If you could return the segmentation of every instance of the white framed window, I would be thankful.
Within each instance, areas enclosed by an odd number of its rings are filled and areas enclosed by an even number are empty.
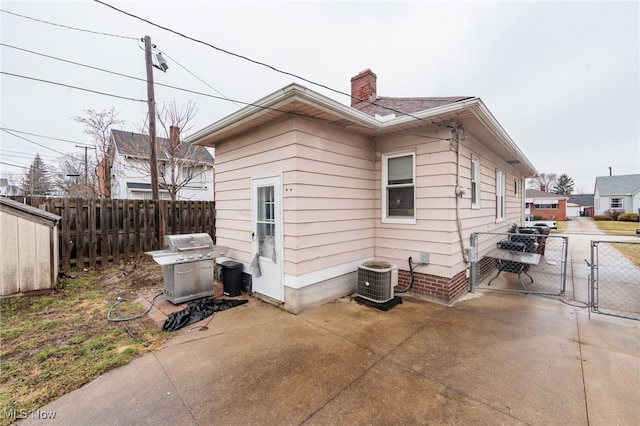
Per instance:
[[[552,202],[548,203],[544,203],[534,204],[534,208],[537,209],[557,210],[558,206],[557,202]]]
[[[480,208],[480,161],[478,157],[472,155],[471,160],[471,208]]]
[[[613,209],[623,209],[623,199],[621,198],[610,198],[610,208]]]
[[[405,153],[383,154],[382,159],[382,221],[388,223],[405,223],[416,224],[415,207],[415,152],[403,152]]]
[[[496,222],[500,222],[505,220],[506,214],[506,198],[505,183],[506,181],[504,172],[497,170],[496,173]]]

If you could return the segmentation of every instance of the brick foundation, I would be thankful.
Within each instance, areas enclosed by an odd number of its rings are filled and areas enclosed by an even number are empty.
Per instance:
[[[413,287],[406,294],[417,297],[424,298],[447,304],[451,304],[456,299],[465,293],[469,291],[469,280],[466,276],[465,271],[462,271],[452,278],[447,278],[414,272],[414,280]],[[398,289],[403,289],[408,287],[410,283],[410,272],[406,270],[399,270],[398,277]]]

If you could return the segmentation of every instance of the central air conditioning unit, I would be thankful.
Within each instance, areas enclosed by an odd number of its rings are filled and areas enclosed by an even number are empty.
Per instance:
[[[384,303],[394,298],[394,288],[398,282],[398,267],[385,262],[377,261],[369,261],[360,265],[358,269],[357,296],[370,301],[378,303]]]

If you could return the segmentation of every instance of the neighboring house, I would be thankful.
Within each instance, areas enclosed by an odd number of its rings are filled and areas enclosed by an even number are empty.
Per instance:
[[[252,291],[294,313],[354,293],[356,286],[358,265],[373,259],[399,265],[399,286],[407,286],[410,278],[409,258],[427,263],[414,268],[414,284],[411,294],[448,304],[468,291],[469,265],[465,249],[469,246],[470,234],[475,231],[507,232],[514,222],[523,223],[523,182],[537,172],[478,97],[394,98],[376,96],[376,75],[367,69],[351,80],[352,106],[345,105],[297,84],[289,85],[195,133],[187,142],[216,148],[216,243],[230,248],[228,256],[243,263],[245,272],[252,274]]]
[[[604,176],[596,177],[594,193],[594,209],[596,215],[601,215],[610,210],[617,210],[629,213],[635,213],[640,214],[640,174],[632,175]]]
[[[566,221],[567,217],[567,202],[569,196],[546,192],[534,189],[526,189],[525,214],[546,220]]]
[[[177,200],[213,200],[213,175],[214,161],[213,157],[206,148],[191,146],[185,143],[180,143],[178,129],[172,126],[172,135],[170,139],[176,141],[173,145],[169,139],[156,137],[159,193],[161,199],[172,199],[168,189],[172,185],[177,185]],[[152,194],[149,162],[150,158],[150,143],[148,135],[118,130],[111,130],[111,144],[109,150],[111,163],[108,168],[111,174],[111,198],[128,199],[151,199]],[[107,168],[102,162],[97,174],[100,178],[101,193],[104,190],[104,172]]]
[[[19,195],[21,194],[21,190],[19,186],[11,184],[7,178],[0,178],[0,196],[14,196]]]
[[[585,216],[589,217],[593,216],[594,196],[593,194],[571,194],[567,203],[567,216],[570,217],[581,216]]]

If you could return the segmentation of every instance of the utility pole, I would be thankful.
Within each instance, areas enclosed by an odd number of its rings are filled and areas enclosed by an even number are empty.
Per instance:
[[[85,172],[85,184],[86,196],[87,200],[89,199],[89,195],[88,176],[88,158],[87,151],[88,147],[86,146],[82,146],[76,145],[77,148],[84,148],[85,152],[84,164]]]
[[[147,80],[147,87],[149,118],[150,158],[150,173],[152,194],[152,198],[156,203],[157,217],[155,229],[158,237],[157,242],[157,248],[162,250],[164,237],[164,225],[163,210],[159,194],[158,179],[158,171],[156,147],[156,116],[154,92],[152,52],[151,53],[152,46],[150,36],[144,36],[145,48],[145,57]]]
[[[152,196],[152,199],[159,200],[158,177],[157,157],[156,148],[156,125],[155,121],[156,117],[154,93],[153,70],[151,46],[151,40],[149,36],[144,36],[145,48],[145,56],[147,80],[147,90],[148,100],[150,149],[150,169]]]

